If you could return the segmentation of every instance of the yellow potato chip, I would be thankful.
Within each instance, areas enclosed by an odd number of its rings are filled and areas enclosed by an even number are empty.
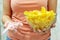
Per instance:
[[[40,29],[41,30],[47,29],[51,26],[54,21],[56,17],[56,14],[52,11],[54,10],[48,11],[43,7],[42,6],[41,10],[37,10],[29,11],[25,11],[24,14],[26,17],[29,23],[35,31],[36,28],[36,30]]]

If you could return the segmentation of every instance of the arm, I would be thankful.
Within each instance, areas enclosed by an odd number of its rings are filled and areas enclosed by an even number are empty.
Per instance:
[[[57,0],[48,0],[48,10],[53,10],[56,14],[57,6]],[[54,24],[51,26],[54,27],[55,26],[56,20],[55,20]]]
[[[3,0],[3,13],[2,22],[4,23],[8,21],[12,21],[11,18],[11,14],[12,14],[10,6],[10,0]]]
[[[52,10],[56,13],[57,4],[57,0],[48,0],[48,10]]]
[[[12,14],[10,3],[12,3],[10,1],[12,0],[3,0],[3,14],[2,21],[5,25],[5,22],[9,21],[7,22],[12,22],[11,16]],[[8,37],[12,39],[13,40],[19,40],[15,38],[17,37],[12,34],[19,35],[14,32],[13,34],[12,30],[9,30],[8,33]],[[12,36],[11,37],[11,35],[12,35]]]

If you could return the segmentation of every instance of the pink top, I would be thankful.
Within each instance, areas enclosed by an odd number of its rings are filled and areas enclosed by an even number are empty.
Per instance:
[[[21,21],[26,22],[26,20],[24,16],[24,13],[23,12],[27,10],[28,11],[38,9],[36,10],[40,10],[40,9],[43,5],[47,10],[47,1],[49,0],[11,0],[11,4],[12,14],[12,20],[17,21],[17,20]]]
[[[28,10],[32,10],[36,9],[40,10],[40,9],[43,5],[47,10],[47,4],[48,0],[11,0],[11,4],[12,14],[12,20],[15,21],[22,21],[24,23],[24,27],[30,27],[27,22],[24,16],[23,12],[27,10],[30,11]],[[49,37],[50,35],[50,31],[49,31],[45,34],[44,35],[45,37],[48,36],[48,38],[47,38],[43,40],[48,40]],[[39,36],[38,38],[40,38]]]

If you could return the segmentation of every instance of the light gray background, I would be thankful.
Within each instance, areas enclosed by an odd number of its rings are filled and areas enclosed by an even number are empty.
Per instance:
[[[52,36],[51,34],[51,40],[60,40],[60,0],[58,0],[57,11],[57,20],[56,27],[52,29],[51,28],[51,32]],[[2,17],[2,15],[3,11],[2,13],[3,7],[3,0],[0,0],[0,18],[1,20]],[[2,36],[1,35],[0,40],[6,40],[6,37],[4,33],[4,36]],[[1,21],[0,19],[0,28],[1,26],[0,30],[1,28],[1,33],[3,31],[3,27]]]

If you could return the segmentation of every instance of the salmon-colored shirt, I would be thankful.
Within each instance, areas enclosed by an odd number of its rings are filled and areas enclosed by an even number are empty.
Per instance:
[[[27,23],[26,19],[23,13],[22,13],[27,10],[28,11],[34,10],[37,9],[40,10],[40,9],[43,5],[47,9],[47,3],[48,3],[48,0],[11,0],[12,18],[13,21],[22,21],[24,23],[24,27],[28,28],[27,27],[30,27],[29,24]],[[49,31],[46,33],[44,35],[42,34],[45,37],[48,36],[48,38],[46,38],[44,40],[48,40],[50,35],[50,31]],[[38,37],[39,40],[41,40],[41,39],[39,39],[40,37]],[[37,38],[37,37],[36,38]]]

